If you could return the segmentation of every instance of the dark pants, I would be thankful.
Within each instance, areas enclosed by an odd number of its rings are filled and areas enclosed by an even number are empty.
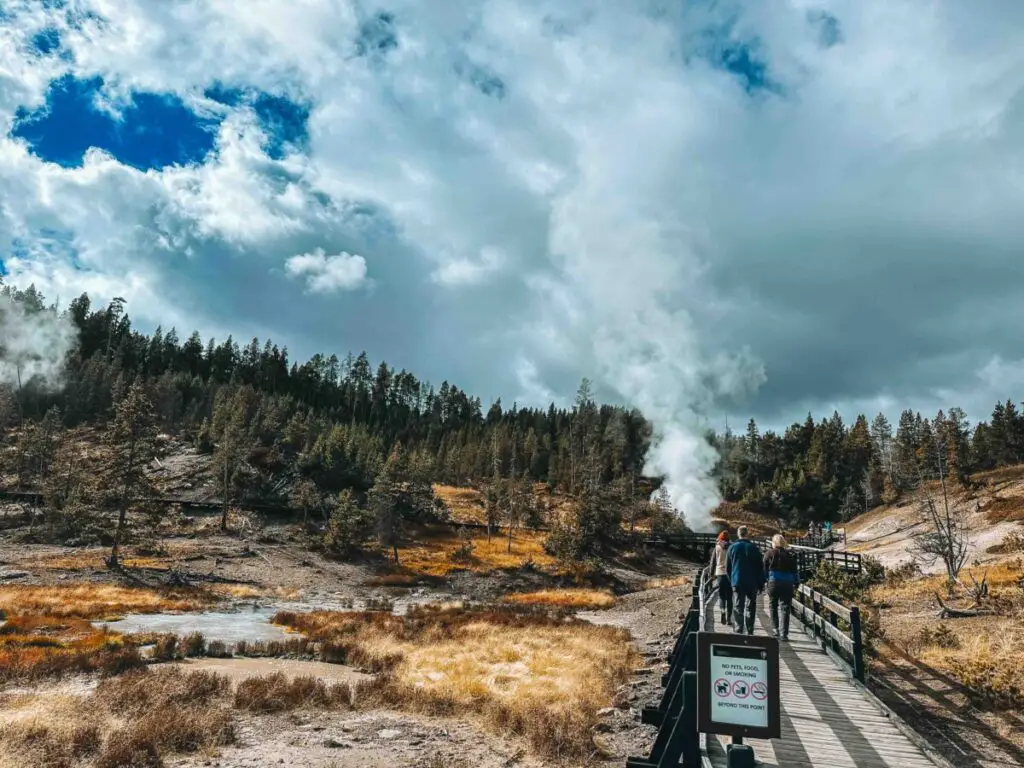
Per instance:
[[[732,615],[733,605],[733,590],[728,576],[717,576],[717,582],[720,612],[728,616]]]
[[[794,596],[795,589],[793,584],[774,581],[769,581],[766,592],[769,596],[773,628],[779,632],[780,628],[782,637],[788,636],[791,610],[791,602]],[[780,610],[781,612],[781,626],[780,623]]]
[[[733,589],[735,596],[734,626],[738,632],[742,632],[745,627],[747,634],[753,634],[755,620],[757,591],[747,591],[733,584]]]

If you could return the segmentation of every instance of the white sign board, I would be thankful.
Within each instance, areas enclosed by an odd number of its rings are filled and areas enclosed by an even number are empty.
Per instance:
[[[709,676],[711,681],[710,718],[715,723],[761,728],[769,726],[769,668],[768,655],[764,648],[713,643],[710,649],[710,663]]]

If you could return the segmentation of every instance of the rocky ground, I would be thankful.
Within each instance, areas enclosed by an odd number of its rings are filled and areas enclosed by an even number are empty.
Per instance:
[[[261,526],[257,535],[218,532],[214,519],[198,517],[185,529],[163,539],[164,553],[152,557],[128,550],[139,566],[115,575],[102,564],[106,548],[23,544],[17,526],[0,534],[0,584],[139,583],[153,585],[165,583],[173,571],[175,579],[225,590],[227,604],[284,604],[298,611],[336,605],[339,601],[387,597],[400,607],[403,602],[490,601],[512,591],[526,591],[553,585],[554,577],[533,569],[489,573],[456,572],[443,582],[408,588],[369,585],[384,565],[372,556],[352,563],[330,559],[305,547],[297,526],[272,523]],[[211,753],[166,758],[166,765],[230,768],[279,765],[314,768],[414,766],[420,768],[507,768],[513,766],[544,768],[577,763],[539,759],[529,753],[520,739],[496,735],[471,719],[435,718],[390,711],[329,712],[299,711],[280,715],[238,714],[238,745]],[[621,766],[626,756],[648,752],[656,730],[639,722],[640,709],[659,698],[664,662],[689,599],[689,586],[681,585],[644,589],[652,578],[675,579],[693,570],[693,565],[664,554],[642,572],[625,563],[608,563],[608,583],[620,594],[614,608],[580,614],[585,620],[628,628],[644,663],[603,714],[594,739],[597,749],[588,765]],[[296,667],[287,673],[315,675],[322,664],[272,659],[232,660],[231,677],[274,672],[284,663]],[[343,678],[358,675],[354,670],[338,669]],[[187,664],[226,664],[212,659]],[[232,588],[245,596],[232,598]]]

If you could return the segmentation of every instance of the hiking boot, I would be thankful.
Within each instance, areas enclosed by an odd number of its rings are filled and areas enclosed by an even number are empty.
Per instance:
[[[720,624],[724,625],[728,624],[728,615],[725,611],[721,613]]]

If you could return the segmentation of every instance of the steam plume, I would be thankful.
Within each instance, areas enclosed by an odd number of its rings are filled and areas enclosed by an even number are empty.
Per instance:
[[[0,384],[9,384],[16,387],[26,385],[29,381],[46,388],[55,388],[60,385],[66,356],[75,344],[76,336],[73,324],[69,318],[47,310],[33,311],[6,293],[0,293]]]
[[[626,401],[640,409],[654,424],[654,440],[644,473],[663,476],[673,503],[695,530],[708,529],[711,510],[721,501],[713,471],[719,455],[705,438],[704,419],[719,398],[740,396],[764,382],[763,366],[744,351],[737,354],[708,350],[701,342],[691,311],[708,305],[711,293],[700,281],[701,265],[694,254],[692,233],[677,224],[679,212],[665,209],[664,168],[597,168],[611,178],[586,178],[556,205],[552,223],[551,250],[562,259],[563,281],[556,287],[549,286],[549,304],[564,309],[558,325],[572,349],[585,350],[582,365],[596,367],[598,383],[614,388]]]

